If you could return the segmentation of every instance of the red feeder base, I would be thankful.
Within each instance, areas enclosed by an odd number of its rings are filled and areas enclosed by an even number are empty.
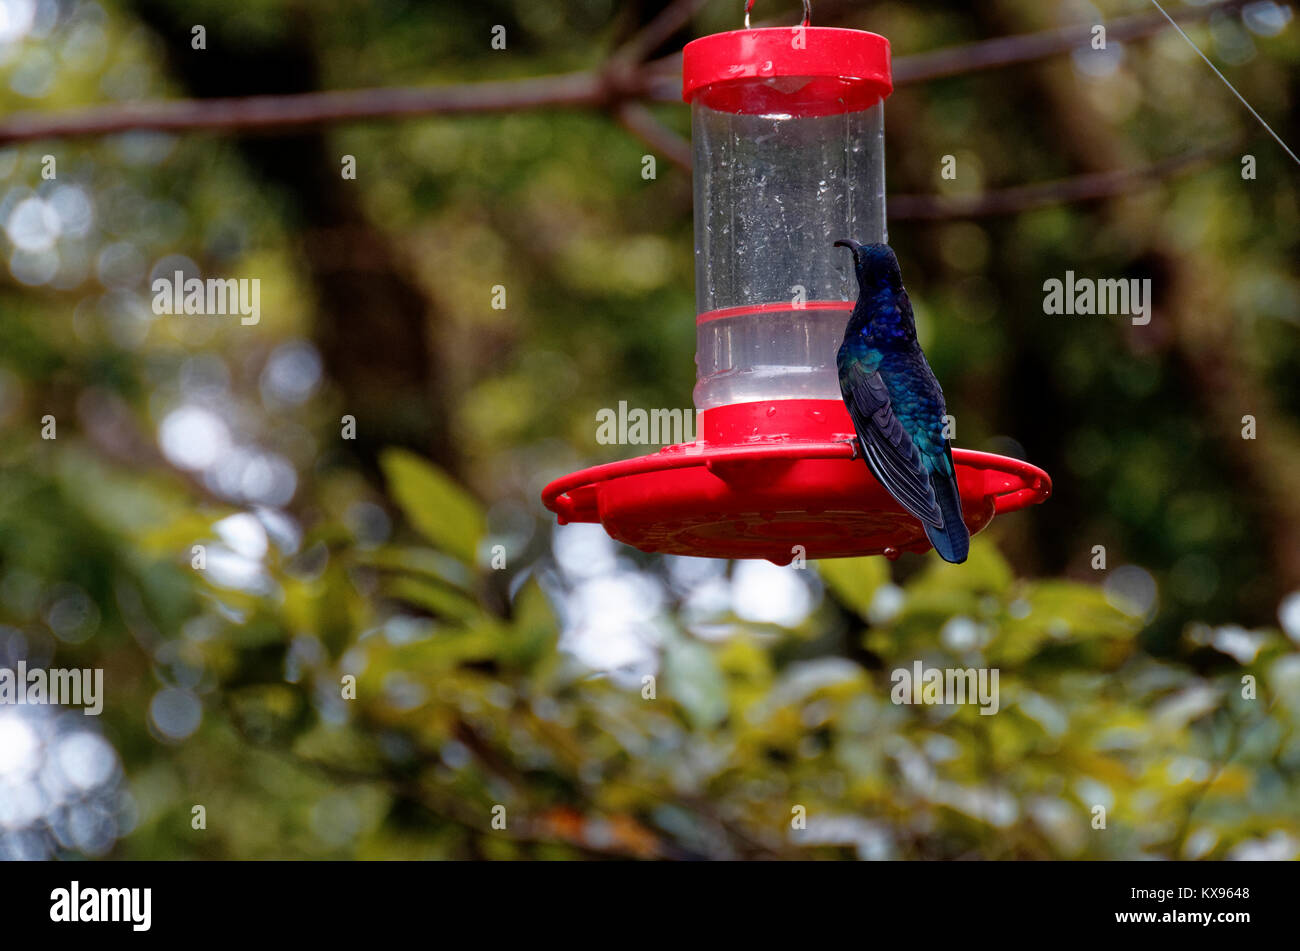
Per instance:
[[[559,478],[546,487],[541,498],[560,522],[599,522],[614,539],[648,552],[727,558],[763,558],[781,565],[790,563],[799,545],[808,559],[926,551],[930,546],[919,521],[899,506],[847,444],[853,428],[842,402],[824,400],[789,400],[732,405],[704,412],[702,426],[704,438],[637,458],[593,467]],[[1051,480],[1045,472],[1025,462],[988,453],[957,449],[953,451],[966,522],[972,534],[982,530],[995,515],[1043,502],[1051,492]]]

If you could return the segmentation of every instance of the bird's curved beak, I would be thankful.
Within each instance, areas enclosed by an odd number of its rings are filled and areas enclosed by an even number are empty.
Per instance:
[[[850,239],[842,239],[834,242],[834,247],[843,247],[848,248],[852,253],[856,263],[859,253],[863,246],[857,241]]]

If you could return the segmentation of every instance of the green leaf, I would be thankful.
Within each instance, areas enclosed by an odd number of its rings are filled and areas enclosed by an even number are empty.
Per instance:
[[[725,680],[710,649],[694,641],[685,641],[673,645],[665,652],[665,678],[670,696],[681,706],[696,729],[708,729],[716,726],[724,720],[728,712],[728,705]]]
[[[427,547],[415,546],[390,546],[366,552],[358,552],[356,556],[358,562],[394,572],[415,574],[468,592],[474,590],[475,576],[461,561]]]
[[[478,546],[484,532],[484,517],[477,501],[439,469],[414,454],[404,450],[390,449],[381,456],[381,464],[395,500],[415,528],[434,545],[470,564],[475,564]]]
[[[386,580],[383,588],[384,594],[424,609],[438,617],[467,624],[480,620],[484,617],[484,613],[477,603],[451,588],[416,577],[399,577]]]
[[[948,564],[936,555],[928,554],[925,568],[907,587],[909,596],[927,596],[955,590],[975,594],[1004,594],[1015,580],[1011,568],[992,541],[987,538],[972,538],[967,561],[959,565]]]
[[[843,604],[853,610],[861,617],[865,618],[877,588],[890,579],[887,561],[882,557],[861,557],[857,558],[826,559],[817,562],[818,572],[836,598]]]

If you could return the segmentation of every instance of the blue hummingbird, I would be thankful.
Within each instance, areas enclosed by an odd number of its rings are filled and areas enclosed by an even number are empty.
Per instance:
[[[964,522],[950,443],[943,434],[946,410],[942,391],[917,341],[913,312],[894,251],[886,244],[861,244],[850,239],[834,243],[853,252],[859,295],[836,358],[842,395],[855,427],[854,458],[860,453],[875,477],[906,510],[920,520],[932,545],[943,559],[954,564],[967,560],[970,534]]]

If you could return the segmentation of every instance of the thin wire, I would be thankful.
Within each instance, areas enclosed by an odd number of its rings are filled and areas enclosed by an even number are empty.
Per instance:
[[[1300,158],[1287,145],[1227,79],[1208,57],[1203,53],[1177,23],[1156,0],[1150,0],[1153,4],[1183,38],[1207,64],[1236,97],[1295,162],[1300,165]]]
[[[755,0],[747,0],[745,7],[744,26],[745,29],[750,29],[750,16]]]

